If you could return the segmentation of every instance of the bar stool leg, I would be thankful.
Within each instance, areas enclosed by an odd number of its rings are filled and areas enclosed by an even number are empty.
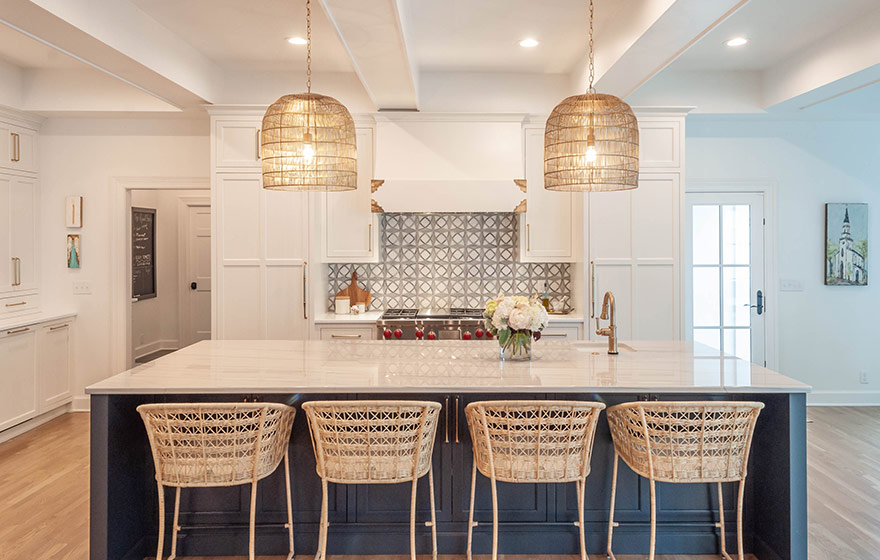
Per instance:
[[[616,560],[612,550],[613,528],[617,525],[614,521],[615,503],[616,498],[617,482],[619,459],[619,455],[615,449],[612,478],[611,500],[608,527],[608,531],[606,553],[607,557],[612,560]]]
[[[415,514],[416,506],[417,486],[418,478],[414,478],[412,483],[411,500],[410,536],[411,560],[416,560],[415,526]]]
[[[252,483],[250,507],[249,534],[249,560],[255,560],[255,515],[256,511],[257,489],[258,482],[254,479]]]
[[[578,518],[580,549],[581,560],[589,560],[585,546],[585,531],[584,510],[585,502],[584,498],[585,488],[585,479],[577,480],[578,504]]]
[[[492,475],[490,479],[492,495],[493,515],[493,533],[492,556],[492,560],[497,560],[498,552],[498,515],[497,492],[497,486],[493,467]]]
[[[326,547],[328,528],[328,484],[326,480],[322,478],[322,504],[318,548],[315,558],[317,560],[324,560],[326,551]]]
[[[289,447],[287,452],[284,456],[285,483],[286,485],[287,511],[288,521],[287,526],[289,537],[289,554],[286,560],[293,560],[294,556],[294,544],[293,527],[292,504],[290,474],[289,457]]]
[[[179,511],[181,488],[179,485],[176,489],[173,522],[172,547],[170,555],[167,560],[174,560],[176,557],[176,553],[178,534],[180,529],[179,522]]]
[[[650,503],[651,507],[650,526],[650,547],[649,560],[655,560],[656,532],[656,507],[655,482],[652,477],[650,480]]]
[[[745,485],[745,478],[739,481],[739,491],[737,509],[737,532],[738,560],[744,560],[744,551],[742,533],[743,506]]]
[[[157,548],[156,560],[162,560],[165,528],[165,506],[164,489],[161,483],[157,483],[158,493],[158,503],[159,525],[158,543]]]
[[[475,525],[473,518],[474,518],[474,510],[475,490],[477,467],[475,459],[473,463],[471,486],[470,502],[468,524],[467,547],[467,560],[472,560],[472,545],[473,529]]]
[[[721,556],[726,560],[732,560],[732,559],[727,552],[726,547],[726,531],[724,515],[724,510],[722,490],[722,485],[719,481],[717,484],[717,489],[719,509],[719,522],[717,525],[720,531],[720,542]]]
[[[435,506],[434,481],[433,476],[433,468],[431,464],[428,471],[429,481],[429,489],[431,513],[432,548],[432,559],[437,560],[438,549],[437,548],[437,528]]]

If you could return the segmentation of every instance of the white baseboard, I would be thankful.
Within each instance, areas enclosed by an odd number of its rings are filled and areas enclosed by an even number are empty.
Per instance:
[[[179,341],[175,339],[164,339],[160,340],[157,340],[134,348],[133,352],[135,360],[161,350],[175,350],[179,349]]]
[[[27,421],[9,428],[0,433],[0,443],[10,440],[29,431],[66,413],[71,411],[71,404],[66,404],[31,419]]]
[[[880,391],[815,391],[807,394],[807,406],[880,406]]]
[[[90,397],[87,395],[82,395],[74,397],[70,405],[72,412],[90,412]]]

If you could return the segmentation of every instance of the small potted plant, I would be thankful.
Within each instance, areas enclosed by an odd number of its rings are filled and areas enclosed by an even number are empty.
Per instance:
[[[501,360],[527,360],[531,358],[531,344],[533,339],[538,341],[541,332],[548,324],[549,317],[546,309],[536,297],[530,298],[522,296],[506,296],[500,295],[498,298],[488,301],[484,311],[485,327],[499,342]]]

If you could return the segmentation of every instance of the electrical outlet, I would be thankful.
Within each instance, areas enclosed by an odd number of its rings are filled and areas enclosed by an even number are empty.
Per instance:
[[[780,291],[787,292],[799,292],[804,290],[804,285],[802,281],[793,279],[780,279]]]
[[[869,380],[868,373],[867,371],[860,371],[859,376],[859,383],[862,384],[869,384]]]
[[[90,295],[92,292],[90,283],[86,281],[73,281],[73,295]]]

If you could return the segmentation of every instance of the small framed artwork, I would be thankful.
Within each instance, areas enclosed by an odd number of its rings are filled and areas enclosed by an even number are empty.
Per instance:
[[[67,234],[67,267],[73,269],[77,269],[81,267],[80,246],[80,235],[76,234]]]
[[[835,286],[868,286],[868,203],[828,203],[826,207],[826,243],[825,266],[825,284]]]
[[[65,215],[66,228],[78,228],[82,227],[82,206],[83,196],[66,196]]]

